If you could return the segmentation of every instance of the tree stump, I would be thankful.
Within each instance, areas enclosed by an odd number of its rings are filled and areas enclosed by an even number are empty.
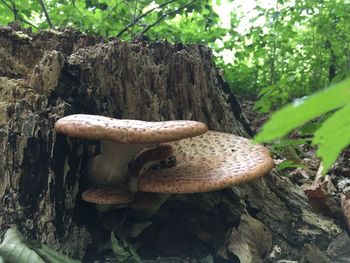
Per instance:
[[[82,259],[92,238],[98,237],[101,226],[97,226],[99,219],[93,206],[85,203],[80,198],[85,186],[86,170],[90,158],[96,153],[99,143],[71,138],[53,132],[53,125],[57,119],[69,114],[80,113],[96,114],[114,117],[155,121],[178,119],[190,119],[205,122],[211,130],[223,131],[247,137],[253,135],[236,98],[215,67],[210,49],[200,45],[171,44],[163,41],[129,43],[87,35],[68,29],[61,32],[45,31],[34,34],[24,31],[15,31],[8,28],[0,28],[0,146],[2,154],[0,158],[0,227],[2,234],[10,224],[16,224],[26,238],[38,240],[56,249],[61,249],[72,257]],[[320,251],[326,250],[330,243],[342,230],[336,222],[312,212],[302,191],[282,176],[273,171],[269,176],[251,183],[212,193],[172,196],[150,220],[152,224],[141,234],[128,242],[141,244],[138,251],[143,258],[171,257],[183,262],[189,257],[199,259],[210,255],[216,262],[276,262],[280,259],[312,261],[316,257],[319,262],[327,262],[328,256]]]

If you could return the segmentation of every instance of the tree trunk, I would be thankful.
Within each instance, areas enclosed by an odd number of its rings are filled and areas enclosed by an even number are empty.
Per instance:
[[[82,259],[90,242],[94,239],[87,251],[93,251],[98,240],[103,240],[108,217],[99,218],[94,207],[81,200],[81,193],[85,186],[86,168],[90,159],[96,152],[97,142],[76,139],[57,134],[53,130],[54,121],[68,114],[81,113],[97,114],[119,118],[150,120],[194,119],[206,123],[210,129],[227,132],[247,137],[252,135],[248,124],[234,95],[218,73],[212,60],[211,50],[201,45],[173,45],[163,41],[129,43],[89,36],[70,30],[59,32],[46,31],[35,34],[0,28],[0,145],[2,154],[0,158],[0,212],[0,228],[3,233],[10,224],[16,224],[27,238],[36,239],[57,249],[62,249],[71,256]],[[274,172],[262,179],[248,184],[212,193],[172,196],[150,220],[153,224],[137,237],[128,241],[140,245],[138,251],[143,258],[176,257],[183,263],[185,257],[200,258],[210,255],[218,262],[275,262],[279,259],[303,260],[308,263],[315,254],[320,260],[328,258],[319,251],[325,251],[333,238],[340,234],[341,228],[333,221],[312,212],[302,191],[282,176]],[[109,218],[118,219],[124,209],[109,214]],[[93,256],[87,253],[86,259]]]

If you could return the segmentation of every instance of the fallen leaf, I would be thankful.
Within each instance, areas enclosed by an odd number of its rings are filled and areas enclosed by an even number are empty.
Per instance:
[[[347,232],[345,231],[344,231],[334,239],[333,240],[328,247],[327,252],[327,254],[331,259],[333,263],[348,263],[350,258],[350,238]]]
[[[326,216],[333,218],[340,219],[341,217],[341,213],[340,208],[338,204],[331,194],[329,193],[328,188],[329,179],[325,178],[323,182],[318,181],[310,185],[304,186],[304,191],[308,199],[309,203],[314,211]]]
[[[350,229],[350,195],[348,194],[343,194],[342,192],[341,197],[341,210],[345,220],[348,230]]]
[[[237,230],[235,229],[232,231],[228,245],[228,251],[232,253],[238,257],[241,262],[262,262],[263,259],[270,250],[272,246],[272,234],[268,229],[263,223],[247,214],[243,214],[241,218],[240,224]]]

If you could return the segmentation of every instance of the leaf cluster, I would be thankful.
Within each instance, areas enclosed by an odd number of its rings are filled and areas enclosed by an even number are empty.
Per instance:
[[[345,21],[350,21],[350,1],[317,1],[301,0],[296,2],[288,1],[280,1],[273,7],[262,7],[257,5],[254,11],[256,15],[253,19],[251,26],[243,31],[238,26],[222,44],[222,49],[231,50],[235,53],[232,61],[228,61],[223,54],[219,59],[220,67],[225,68],[225,76],[238,94],[245,95],[253,95],[259,97],[254,109],[264,112],[274,110],[296,98],[304,96],[322,89],[347,77],[350,72],[349,64],[350,42],[350,24]]]
[[[138,35],[147,33],[149,37],[166,39],[173,42],[181,42],[185,43],[194,42],[200,42],[207,43],[215,40],[216,36],[220,35],[218,24],[219,17],[213,10],[211,1],[205,0],[193,0],[189,1],[181,0],[160,0],[156,1],[146,0],[73,0],[39,1],[9,0],[0,0],[0,12],[7,15],[0,17],[0,24],[6,24],[11,21],[16,20],[20,22],[24,27],[31,27],[34,29],[56,28],[70,26],[75,27],[84,32],[97,34],[105,36],[115,36],[125,39],[133,39]]]
[[[273,114],[268,122],[264,126],[261,132],[254,138],[258,142],[264,142],[273,140],[284,136],[297,127],[304,124],[318,116],[329,113],[320,126],[314,133],[313,144],[318,145],[317,155],[323,159],[323,164],[326,172],[335,161],[341,150],[350,144],[350,79],[347,79],[324,90],[302,100],[298,100],[290,104]]]
[[[0,262],[9,262],[24,263],[28,262],[45,263],[79,263],[80,261],[72,259],[61,253],[42,244],[32,242],[32,243],[26,241],[15,226],[7,230],[5,234],[4,239],[0,245]]]

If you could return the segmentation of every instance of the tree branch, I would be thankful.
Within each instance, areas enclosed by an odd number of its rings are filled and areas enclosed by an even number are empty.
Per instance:
[[[185,5],[182,6],[175,10],[162,14],[159,19],[158,19],[153,23],[149,25],[143,30],[138,34],[141,35],[145,33],[151,28],[156,25],[164,19],[165,17],[170,15],[179,13],[182,10],[189,6],[193,3],[197,1],[198,0],[193,0],[191,1]]]
[[[164,7],[165,6],[171,3],[178,1],[179,0],[171,0],[169,1],[164,3],[158,6],[151,9],[137,17],[134,20],[118,33],[116,37],[119,37],[129,29],[129,28],[134,26],[139,20],[146,16],[150,13],[154,11],[155,9]]]
[[[116,9],[117,8],[119,3],[118,3],[114,5],[112,9],[111,7],[111,10],[107,16],[107,18],[110,18],[113,12],[114,13]]]
[[[44,13],[49,26],[50,26],[51,29],[55,29],[55,28],[48,13],[43,0],[38,0],[41,6],[42,10]]]
[[[12,4],[12,8],[14,15],[14,20],[16,21],[18,18],[18,13],[17,8],[15,4],[12,0],[10,0],[11,4]]]
[[[13,14],[14,14],[15,18],[14,20],[17,20],[17,18],[24,23],[27,24],[36,29],[39,29],[36,26],[25,19],[19,14],[15,5],[15,3],[10,0],[10,4],[11,3],[13,7],[12,7],[4,0],[0,0],[6,7],[10,9]]]

